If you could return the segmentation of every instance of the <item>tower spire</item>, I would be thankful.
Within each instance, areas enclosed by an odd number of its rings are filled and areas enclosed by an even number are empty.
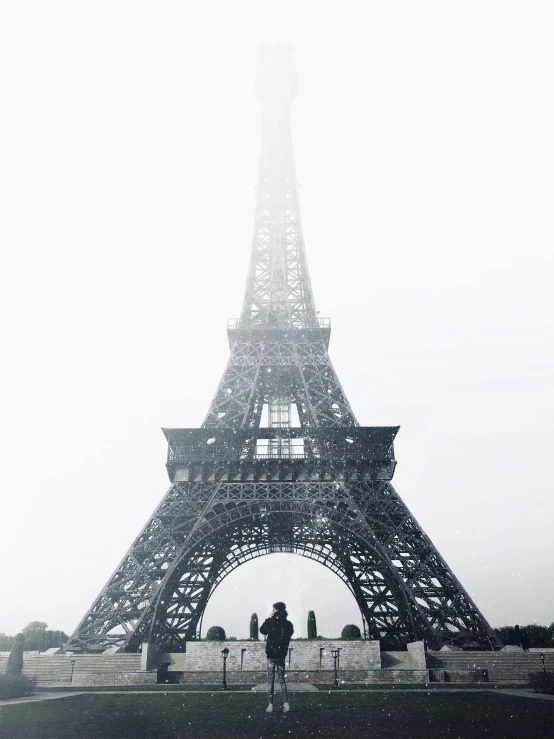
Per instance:
[[[257,98],[263,103],[263,129],[254,232],[248,275],[240,321],[243,326],[315,326],[317,321],[302,232],[289,107],[296,94],[296,71],[291,62],[293,47],[287,44],[265,44],[258,48],[261,58],[256,81]]]

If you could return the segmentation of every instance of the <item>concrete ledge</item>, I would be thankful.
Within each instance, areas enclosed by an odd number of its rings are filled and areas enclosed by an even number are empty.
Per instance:
[[[369,670],[364,680],[360,681],[368,684],[401,683],[427,683],[430,681],[429,670],[391,669],[384,669],[380,670]]]
[[[415,641],[417,642],[407,643],[407,651],[411,656],[412,661],[415,669],[422,670],[426,670],[426,663],[425,646],[423,641]]]
[[[286,672],[287,683],[307,683],[331,685],[334,681],[334,670],[308,671],[299,671],[291,670]],[[201,685],[222,685],[223,671],[202,671],[198,670],[193,672],[185,672],[179,673],[179,680],[180,684]],[[226,677],[229,688],[233,685],[254,685],[267,682],[267,670],[259,671],[228,671]],[[357,684],[365,682],[367,678],[367,670],[356,671],[348,670],[339,670],[338,675],[339,683],[343,684],[353,683]],[[278,684],[276,680],[276,688],[278,691]]]
[[[453,682],[466,683],[489,682],[488,669],[430,669],[429,672],[431,682]]]

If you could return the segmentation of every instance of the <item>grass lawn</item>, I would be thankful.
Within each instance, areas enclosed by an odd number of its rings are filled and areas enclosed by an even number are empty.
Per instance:
[[[212,692],[192,694],[172,692],[147,694],[127,693],[123,695],[80,694],[68,698],[0,707],[0,738],[5,739],[223,739],[229,737],[247,739],[322,737],[369,737],[377,739],[551,739],[554,735],[554,701],[481,693],[342,693],[338,692],[296,693],[291,695],[291,712],[283,715],[278,697],[273,714],[265,714],[265,694]]]

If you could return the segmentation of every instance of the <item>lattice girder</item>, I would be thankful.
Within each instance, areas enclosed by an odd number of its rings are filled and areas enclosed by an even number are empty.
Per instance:
[[[363,481],[355,483],[311,482],[289,484],[276,482],[226,483],[176,482],[79,629],[78,643],[109,643],[108,631],[125,632],[125,644],[135,650],[143,639],[170,640],[172,649],[197,635],[197,625],[210,595],[221,579],[246,557],[270,551],[294,551],[310,557],[313,551],[349,585],[373,634],[398,639],[425,638],[431,646],[471,642],[489,647],[495,643],[494,633],[484,624],[484,620],[390,485]],[[386,501],[389,510],[373,518],[379,525],[373,528],[356,501],[372,502],[376,508],[380,499]],[[233,555],[235,546],[243,546],[241,557]],[[391,510],[402,509],[395,522]],[[189,573],[188,581],[183,582],[183,572]],[[287,521],[287,534],[281,522]]]
[[[271,396],[289,395],[295,403],[303,426],[351,426],[357,422],[330,360],[323,337],[307,340],[302,329],[289,329],[286,336],[279,340],[270,337],[266,340],[260,339],[254,343],[235,341],[232,345],[230,358],[203,425],[207,427],[246,428],[255,428],[259,425],[262,407]]]

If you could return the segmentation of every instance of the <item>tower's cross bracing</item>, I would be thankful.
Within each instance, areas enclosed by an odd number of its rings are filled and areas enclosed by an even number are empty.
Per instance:
[[[300,219],[289,110],[296,93],[296,77],[289,45],[263,45],[256,90],[263,105],[263,132],[254,235],[241,317],[228,321],[230,357],[201,429],[164,429],[168,444],[167,468],[172,486],[70,639],[71,650],[101,649],[116,642],[135,652],[143,641],[155,641],[167,651],[183,649],[187,640],[198,638],[202,615],[213,590],[225,576],[250,558],[277,552],[295,552],[326,565],[346,583],[358,603],[369,637],[380,639],[393,648],[413,639],[425,639],[430,646],[452,645],[492,648],[500,646],[497,637],[390,483],[396,466],[393,443],[399,427],[359,427],[329,358],[330,320],[317,315],[310,281]]]

